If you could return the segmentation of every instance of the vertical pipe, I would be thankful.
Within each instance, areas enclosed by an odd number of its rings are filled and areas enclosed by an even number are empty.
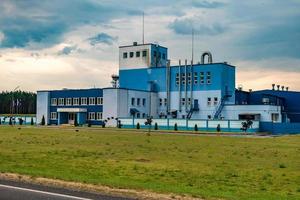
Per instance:
[[[191,75],[191,79],[190,92],[190,97],[191,101],[190,108],[191,110],[193,106],[193,88],[194,80],[193,76],[194,78],[193,69],[193,59],[191,62],[191,67],[190,71]]]
[[[181,60],[179,60],[179,86],[178,84],[179,92],[179,104],[178,109],[180,113],[181,111]]]
[[[185,59],[185,110],[187,113],[187,59]]]
[[[166,84],[167,100],[167,116],[170,111],[170,61],[169,59],[167,63],[166,74]]]

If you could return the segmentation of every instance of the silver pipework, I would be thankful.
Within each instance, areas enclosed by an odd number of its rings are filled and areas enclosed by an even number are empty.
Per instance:
[[[179,83],[178,87],[179,91],[179,108],[178,109],[180,113],[181,111],[181,60],[179,60]]]
[[[211,64],[213,62],[212,55],[209,51],[204,52],[201,56],[201,64],[204,64],[205,61],[205,57],[208,56],[208,64]]]
[[[187,80],[188,82],[187,77],[187,59],[185,59],[185,110],[187,113]]]

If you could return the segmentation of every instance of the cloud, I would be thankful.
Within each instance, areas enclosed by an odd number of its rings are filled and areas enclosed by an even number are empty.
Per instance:
[[[193,6],[199,8],[209,8],[209,9],[222,7],[226,5],[226,4],[222,2],[213,1],[211,2],[207,1],[203,0],[205,1],[194,1],[190,4]]]
[[[91,45],[94,46],[98,44],[102,44],[111,45],[114,44],[112,43],[118,40],[118,37],[114,37],[109,35],[105,33],[100,33],[95,36],[90,38],[88,38],[88,39]]]
[[[63,49],[58,52],[58,55],[68,55],[77,50],[77,45],[72,45],[74,46],[67,46],[63,48]]]
[[[218,35],[224,33],[227,29],[225,26],[217,22],[216,22],[209,24],[201,24],[195,20],[190,18],[185,18],[187,19],[176,19],[171,23],[170,23],[168,27],[173,30],[176,34],[186,35],[190,35],[192,32],[192,26],[194,30],[195,35],[196,34],[203,35]]]
[[[0,19],[0,29],[5,36],[1,43],[0,48],[24,48],[31,45],[40,44],[45,48],[57,44],[63,40],[64,34],[83,25],[89,24],[92,25],[108,24],[111,20],[125,16],[131,16],[140,15],[140,11],[133,8],[127,8],[103,2],[89,0],[85,1],[77,0],[66,0],[62,1],[58,0],[46,1],[29,0],[25,2],[14,0],[2,0],[0,7],[1,12]]]

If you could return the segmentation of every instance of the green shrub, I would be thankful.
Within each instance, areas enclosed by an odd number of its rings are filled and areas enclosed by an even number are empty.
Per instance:
[[[140,124],[138,122],[136,128],[139,129],[140,129]]]
[[[175,123],[174,128],[175,131],[178,131],[178,128],[177,123]]]
[[[154,128],[156,130],[158,130],[158,124],[156,122]]]

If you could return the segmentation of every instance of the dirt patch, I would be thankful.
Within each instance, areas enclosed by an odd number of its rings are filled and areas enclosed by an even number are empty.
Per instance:
[[[161,194],[143,190],[124,189],[114,188],[98,185],[86,184],[74,182],[69,182],[60,180],[44,178],[40,177],[33,177],[25,175],[16,174],[10,173],[0,173],[0,179],[5,180],[19,181],[29,183],[37,184],[47,186],[57,187],[64,188],[68,188],[74,190],[84,191],[105,194],[126,197],[144,200],[157,200],[155,199],[164,200],[172,200],[176,199],[185,200],[200,200],[200,198],[194,198],[192,197],[173,194]]]

